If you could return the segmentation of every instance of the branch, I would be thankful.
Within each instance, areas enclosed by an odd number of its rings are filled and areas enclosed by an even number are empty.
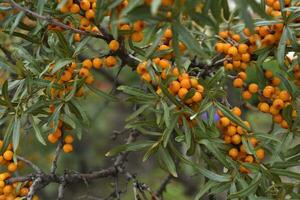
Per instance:
[[[11,3],[12,7],[20,11],[22,11],[32,16],[33,17],[46,21],[50,24],[61,27],[62,28],[66,30],[69,30],[75,33],[80,33],[78,34],[90,36],[103,39],[105,40],[109,40],[109,38],[108,38],[103,35],[93,32],[89,32],[74,28],[58,21],[59,20],[54,19],[49,16],[44,16],[37,13],[27,8],[21,6],[13,0],[5,0],[5,2]]]
[[[56,171],[57,167],[57,162],[62,149],[63,143],[63,137],[62,135],[61,139],[60,139],[55,151],[55,155],[53,161],[52,160],[51,170],[51,174],[53,174],[54,175]]]
[[[17,156],[17,159],[24,162],[25,163],[35,170],[36,172],[41,173],[42,171],[39,167],[30,161],[20,156]]]
[[[164,180],[158,189],[156,193],[157,196],[160,197],[162,196],[164,191],[166,190],[166,186],[169,184],[172,179],[173,178],[171,174],[169,174]]]

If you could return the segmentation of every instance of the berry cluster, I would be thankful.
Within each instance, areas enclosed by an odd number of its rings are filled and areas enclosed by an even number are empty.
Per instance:
[[[5,181],[11,177],[14,172],[21,166],[21,162],[14,162],[14,153],[12,149],[12,145],[10,143],[7,148],[4,152],[0,157],[0,165],[5,166],[6,166],[6,170],[4,172],[0,173],[0,200],[20,200],[24,198],[28,194],[30,185],[33,183],[29,182],[26,182],[21,184],[21,186],[19,185],[20,183],[16,182],[12,184],[7,184]],[[3,146],[3,142],[1,139],[0,141],[0,148],[1,150]],[[32,200],[39,200],[38,196],[34,196]]]
[[[233,145],[233,147],[229,149],[228,153],[231,158],[238,161],[245,162],[249,163],[258,162],[264,159],[265,153],[263,149],[258,147],[257,146],[258,142],[256,138],[253,136],[249,136],[249,133],[244,129],[240,126],[234,123],[228,118],[224,116],[222,112],[218,111],[218,115],[220,116],[220,120],[217,122],[217,126],[220,131],[221,131],[223,135],[224,143],[229,145]],[[256,156],[259,160],[256,161],[254,156],[246,152],[246,150],[244,144],[242,144],[242,135],[246,135],[249,141],[255,149],[256,151]],[[239,117],[242,115],[242,111],[237,107],[235,107],[231,110],[234,115],[235,115]],[[239,170],[243,173],[247,173],[251,172],[248,169],[241,165]],[[244,121],[245,125],[250,128],[250,125],[248,121]]]

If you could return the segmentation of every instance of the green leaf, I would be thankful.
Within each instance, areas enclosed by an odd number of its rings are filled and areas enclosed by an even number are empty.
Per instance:
[[[166,104],[163,100],[161,103],[163,107],[164,112],[163,119],[164,117],[164,121],[166,125],[166,127],[169,127],[170,125],[170,119],[169,121],[170,117],[170,110],[167,104],[167,102]]]
[[[154,143],[147,151],[144,155],[143,158],[143,162],[147,161],[151,155],[152,155],[156,152],[158,151],[159,147],[161,141],[158,141]]]
[[[175,32],[177,32],[180,37],[181,41],[193,52],[197,53],[199,56],[204,57],[208,57],[206,53],[204,52],[200,46],[199,42],[191,35],[190,31],[189,31],[182,25],[178,22],[174,22],[172,25],[172,28],[173,26]]]
[[[114,148],[105,154],[105,156],[109,157],[114,156],[122,152],[126,152],[137,151],[145,149],[149,147],[155,143],[152,141],[139,141],[137,142],[126,144],[121,145]]]
[[[156,15],[161,4],[162,0],[153,0],[151,4],[151,11],[152,15]]]
[[[129,116],[127,117],[125,121],[127,122],[132,120],[136,118],[146,110],[150,105],[147,104],[142,106],[134,112]]]
[[[245,188],[235,193],[230,194],[228,197],[228,199],[239,198],[245,197],[255,192],[256,189],[261,181],[262,174],[260,173],[256,175],[256,176],[248,186],[248,187]]]
[[[17,148],[18,148],[20,140],[20,133],[21,135],[20,130],[21,122],[20,118],[16,117],[15,118],[13,129],[13,135],[12,139],[13,149],[15,152]]]
[[[217,84],[224,78],[225,73],[224,68],[220,68],[208,82],[207,85],[208,88],[210,88]]]
[[[167,88],[164,84],[160,83],[159,85],[164,95],[166,95],[166,98],[167,96],[169,100],[176,105],[176,106],[181,107],[184,105],[176,99],[173,95],[171,95]]]
[[[276,73],[276,74],[282,81],[284,85],[292,97],[294,97],[294,94],[295,92],[289,80],[281,73]]]
[[[161,159],[160,159],[164,166],[172,176],[177,177],[178,177],[176,170],[176,167],[174,162],[173,159],[170,154],[166,149],[161,147],[160,149],[159,147],[159,155]]]
[[[10,29],[10,36],[12,34],[24,16],[26,14],[22,11],[18,13],[15,19],[13,24],[12,25]]]
[[[250,132],[251,130],[250,128],[246,126],[244,122],[239,117],[235,115],[225,106],[218,102],[215,102],[215,104],[220,111],[233,122],[237,124],[246,130]]]
[[[217,182],[210,180],[209,181],[205,183],[205,184],[200,187],[199,191],[195,197],[194,200],[200,200],[210,189],[218,184]]]
[[[3,145],[0,152],[2,155],[3,153],[7,148],[11,142],[12,133],[13,131],[15,118],[14,118],[10,120],[4,135],[3,144]]]
[[[288,39],[288,31],[286,27],[284,27],[281,37],[277,50],[277,54],[276,52],[278,62],[280,66],[284,71],[285,69],[285,63],[284,63],[286,48],[286,43]]]
[[[117,89],[124,92],[124,93],[135,96],[147,99],[155,99],[156,97],[154,95],[145,93],[146,92],[140,89],[135,87],[125,86],[119,86]]]
[[[32,125],[34,129],[35,133],[35,135],[38,140],[41,144],[46,145],[46,143],[43,137],[42,136],[42,132],[39,127],[36,123],[33,116],[31,114],[29,118]]]
[[[72,63],[72,59],[61,59],[56,62],[55,63],[55,64],[52,70],[51,71],[52,74],[54,74],[61,69],[67,65],[70,65],[68,64]]]
[[[100,25],[101,22],[104,16],[104,12],[106,8],[105,4],[104,6],[105,2],[106,1],[101,0],[97,0],[96,3],[95,19],[95,23],[97,26]]]
[[[156,49],[157,51],[157,47],[161,41],[161,39],[167,27],[168,26],[163,26],[158,33],[155,33],[155,37],[154,41],[153,41],[151,46],[146,52],[146,53],[145,57],[148,58],[152,56],[155,51]]]
[[[96,88],[91,85],[87,85],[88,88],[95,93],[100,96],[107,100],[114,102],[117,102],[118,100],[118,98],[112,95],[108,94],[107,93],[100,90]]]
[[[8,81],[7,80],[3,83],[2,88],[2,95],[4,99],[10,107],[12,107],[11,100],[10,102],[8,91]]]
[[[169,141],[171,135],[175,127],[178,122],[178,117],[179,116],[176,115],[172,116],[170,120],[171,120],[171,122],[170,126],[165,129],[163,133],[162,140],[163,138],[163,146],[166,147]]]
[[[69,106],[71,110],[76,116],[80,118],[80,120],[79,121],[86,125],[89,125],[89,121],[88,117],[86,113],[83,109],[78,100],[77,100],[73,98],[74,99],[71,99],[68,103]]]
[[[274,174],[281,175],[279,176],[284,176],[297,179],[298,180],[300,180],[300,173],[293,172],[285,169],[280,169],[273,168],[269,169],[270,172]]]
[[[184,132],[185,136],[185,141],[187,150],[188,149],[190,149],[192,141],[192,135],[191,130],[185,117],[182,117],[183,127]]]

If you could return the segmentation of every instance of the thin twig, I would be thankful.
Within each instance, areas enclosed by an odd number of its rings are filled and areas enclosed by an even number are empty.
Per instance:
[[[51,174],[55,174],[57,167],[57,162],[61,152],[63,144],[63,140],[61,139],[64,137],[60,137],[62,138],[60,139],[55,151],[55,155],[53,161],[52,160],[51,170]]]
[[[17,156],[17,159],[25,163],[36,171],[36,172],[41,173],[42,171],[39,167],[30,161],[24,158],[25,157]]]
[[[164,180],[161,184],[156,193],[156,195],[160,197],[162,196],[164,191],[165,191],[167,186],[170,182],[172,179],[173,178],[171,174],[169,174]]]

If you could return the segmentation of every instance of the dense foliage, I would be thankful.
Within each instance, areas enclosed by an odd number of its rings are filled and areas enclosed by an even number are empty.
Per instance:
[[[300,149],[299,139],[300,129],[300,70],[299,66],[300,54],[300,2],[296,0],[238,0],[234,1],[222,0],[61,0],[54,1],[38,0],[2,0],[0,4],[1,49],[0,64],[3,81],[0,102],[0,121],[2,132],[0,164],[2,165],[0,177],[0,199],[39,199],[37,194],[51,183],[59,183],[57,199],[64,199],[64,189],[67,185],[78,182],[88,182],[122,173],[135,182],[135,199],[161,199],[166,186],[171,179],[180,176],[183,166],[189,166],[194,174],[200,174],[203,179],[196,200],[208,195],[224,193],[228,199],[300,199],[299,179]],[[90,119],[82,105],[83,99],[90,93],[97,94],[109,104],[129,104],[132,108],[131,114],[125,119],[119,119],[127,123],[123,129],[128,138],[126,143],[107,150],[106,157],[117,157],[111,167],[87,173],[66,170],[62,173],[56,171],[60,154],[74,152],[73,142],[85,137],[91,123]],[[139,183],[125,168],[128,154],[133,151],[144,152],[140,162],[155,158],[159,166],[170,174],[156,193],[149,187]],[[34,136],[36,140],[55,153],[50,165],[51,169],[49,173],[27,159],[18,148],[22,143],[23,136],[28,137]],[[267,131],[259,131],[245,118],[248,112],[264,113],[271,125]],[[138,85],[118,79],[127,68],[134,77],[141,77]],[[99,75],[114,83],[110,91],[99,88],[96,80]],[[110,199],[121,199],[122,194],[117,187]],[[25,173],[18,170],[29,167]],[[48,143],[56,144],[56,149]]]

